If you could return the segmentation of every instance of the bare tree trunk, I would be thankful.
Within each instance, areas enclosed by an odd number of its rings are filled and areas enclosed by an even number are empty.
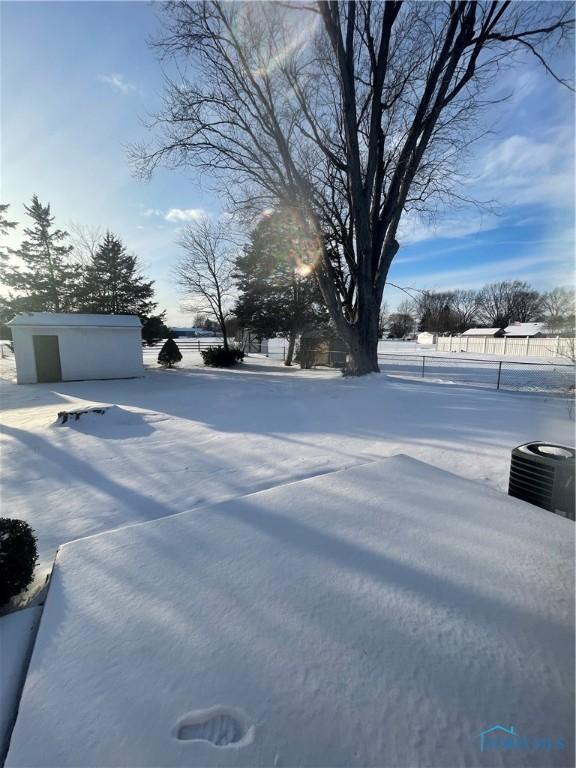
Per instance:
[[[289,335],[289,339],[288,348],[286,356],[284,363],[285,366],[291,366],[292,364],[295,347],[296,337],[296,332],[293,328]]]
[[[228,351],[229,347],[228,336],[226,328],[225,322],[223,319],[220,321],[220,325],[223,339],[223,346],[226,351]]]
[[[360,376],[368,373],[379,372],[378,359],[378,326],[379,316],[376,307],[370,306],[365,309],[357,324],[351,329],[349,337],[344,340],[348,348],[349,358],[344,371],[345,375]]]

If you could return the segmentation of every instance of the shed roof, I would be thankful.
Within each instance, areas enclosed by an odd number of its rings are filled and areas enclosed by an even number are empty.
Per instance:
[[[502,329],[498,328],[472,328],[465,331],[462,335],[467,336],[495,336]]]
[[[141,328],[140,318],[134,315],[91,314],[71,313],[31,312],[29,313],[18,313],[7,325],[12,326],[73,327],[102,327]]]

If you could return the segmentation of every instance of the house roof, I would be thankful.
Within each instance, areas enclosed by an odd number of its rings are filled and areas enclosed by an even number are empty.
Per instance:
[[[8,326],[61,327],[102,327],[141,328],[140,319],[134,315],[85,314],[74,313],[29,312],[31,313],[18,313],[12,320],[7,323]]]
[[[465,331],[462,335],[467,336],[494,336],[502,329],[498,328],[472,328]]]
[[[524,337],[537,335],[539,333],[547,333],[548,330],[545,323],[537,322],[523,323],[517,322],[519,323],[513,323],[505,328],[504,332],[506,336],[520,336]]]

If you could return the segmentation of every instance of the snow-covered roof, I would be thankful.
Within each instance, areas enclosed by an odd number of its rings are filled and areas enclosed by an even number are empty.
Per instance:
[[[465,331],[462,335],[467,336],[494,336],[502,329],[498,328],[472,328]]]
[[[545,323],[537,322],[530,322],[528,323],[513,323],[505,328],[504,331],[506,336],[520,336],[524,337],[537,335],[539,333],[547,333],[548,331]]]
[[[32,312],[28,313],[18,313],[12,320],[7,323],[8,326],[31,326],[54,327],[120,327],[124,328],[141,327],[140,319],[134,315],[89,314],[71,313]]]
[[[281,486],[204,508],[74,541],[59,548],[5,766],[167,766],[345,766],[461,765],[480,748],[479,731],[493,725],[498,712],[513,713],[524,734],[562,734],[566,755],[571,754],[570,687],[562,684],[572,672],[572,521],[407,457],[397,457]]]

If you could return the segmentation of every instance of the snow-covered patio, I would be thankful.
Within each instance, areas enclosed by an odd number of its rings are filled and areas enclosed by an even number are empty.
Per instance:
[[[6,763],[6,767],[217,766],[363,766],[401,768],[412,766],[570,766],[573,753],[573,653],[572,522],[406,457],[396,457],[290,484],[212,506],[66,544],[59,551]],[[481,733],[503,723],[523,740],[515,748],[485,749]]]

